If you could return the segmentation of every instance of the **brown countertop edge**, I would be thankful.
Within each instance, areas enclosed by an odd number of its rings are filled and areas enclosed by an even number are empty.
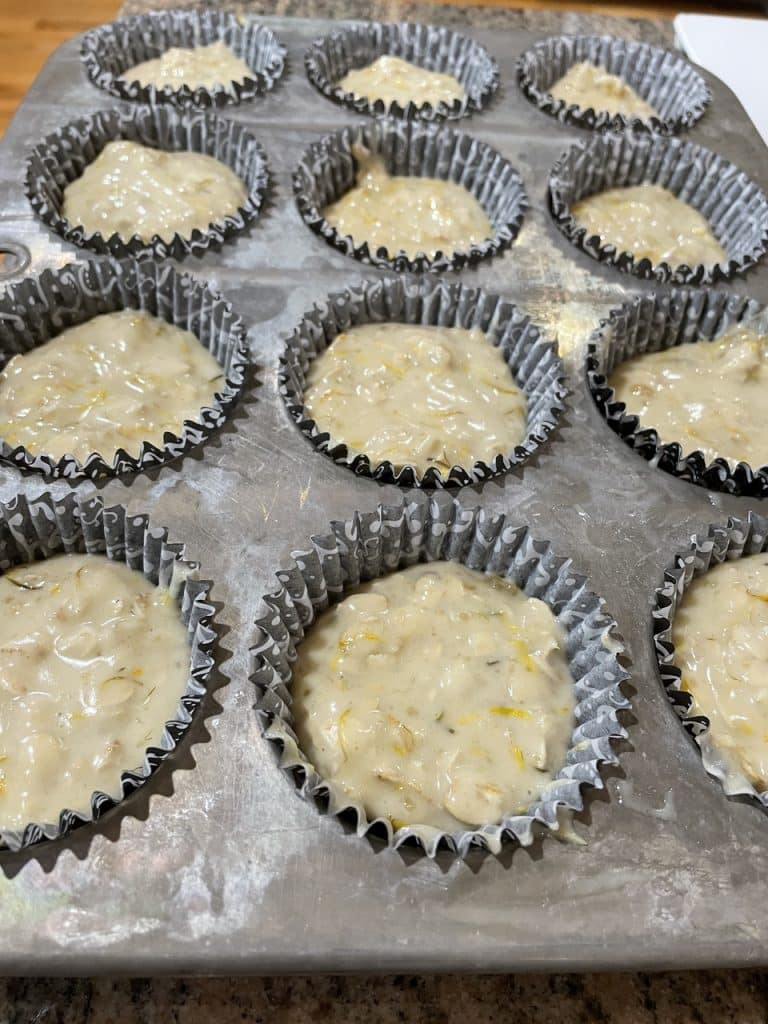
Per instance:
[[[256,1024],[468,1024],[689,1024],[757,1024],[765,1021],[768,1010],[768,971],[745,970],[643,974],[449,976],[230,978],[186,979],[0,979],[0,1023],[5,1024],[136,1024],[234,1024],[241,1021]]]

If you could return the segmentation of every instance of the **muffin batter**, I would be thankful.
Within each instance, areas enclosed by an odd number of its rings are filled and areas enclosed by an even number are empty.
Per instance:
[[[768,377],[768,335],[755,333],[748,325],[736,325],[713,342],[702,341],[636,357],[619,365],[609,380],[618,400],[626,404],[628,412],[638,415],[643,427],[653,427],[665,442],[679,441],[686,451],[701,450],[708,462],[718,456],[735,461],[746,461],[756,468],[768,464],[768,426],[763,415]]]
[[[711,724],[710,734],[717,751],[746,776],[759,791],[768,786],[768,681],[765,670],[768,653],[768,554],[759,554],[721,563],[693,581],[684,596],[673,623],[675,662],[682,672],[682,688],[692,695],[694,702],[692,713],[706,715]]]
[[[184,151],[172,152],[150,148],[127,140],[109,142],[96,159],[86,167],[81,177],[67,185],[64,191],[62,214],[71,224],[82,227],[89,235],[99,231],[106,239],[116,234],[125,241],[135,235],[148,242],[155,235],[169,242],[176,233],[188,239],[194,230],[206,231],[210,225],[236,213],[248,197],[245,185],[229,167],[206,154]]]
[[[64,555],[9,569],[0,580],[0,828],[20,829],[30,823],[55,823],[63,809],[88,812],[93,791],[102,791],[117,799],[120,794],[120,774],[142,765],[146,747],[159,743],[165,722],[172,719],[185,688],[191,658],[186,631],[169,592],[149,584],[140,573],[98,555]]]
[[[390,323],[357,326],[342,334],[309,366],[304,405],[321,430],[329,432],[334,441],[343,441],[352,451],[366,453],[374,464],[388,459],[398,467],[413,465],[423,474],[431,465],[446,473],[454,466],[470,467],[478,460],[490,461],[498,453],[509,453],[526,436],[526,402],[524,393],[517,387],[500,350],[491,344],[480,330]]]
[[[658,116],[656,110],[636,93],[624,80],[601,67],[586,61],[575,63],[551,88],[550,93],[554,98],[579,107],[583,110],[591,109],[645,119]]]
[[[200,410],[209,404],[223,381],[223,368],[191,332],[180,329],[142,311],[127,310],[106,314],[69,329],[47,343],[11,359],[0,375],[0,438],[12,446],[23,444],[32,454],[45,454],[58,458],[69,453],[82,462],[95,451],[110,461],[119,447],[137,455],[143,440],[162,447],[164,431],[180,435],[185,418],[199,422]]]
[[[410,101],[419,106],[429,103],[434,106],[439,102],[450,104],[465,97],[464,88],[453,75],[432,71],[394,56],[382,55],[365,67],[350,71],[336,83],[344,91],[353,93],[356,98],[364,98],[372,101],[381,100],[386,104],[396,103],[405,108]]]
[[[208,45],[192,48],[171,47],[160,56],[135,65],[122,74],[122,80],[128,84],[137,81],[144,86],[155,85],[158,89],[168,86],[177,89],[184,85],[192,89],[203,87],[210,89],[217,85],[227,85],[233,82],[241,83],[247,78],[254,78],[254,73],[242,59],[236,56],[222,40]]]
[[[493,232],[489,219],[479,202],[462,186],[450,181],[414,176],[390,176],[381,158],[355,146],[353,151],[357,164],[356,185],[324,210],[325,219],[342,234],[351,236],[357,246],[366,240],[372,252],[384,247],[392,257],[401,249],[412,258],[421,253],[432,258],[438,251],[447,254],[468,249],[472,244],[489,238]]]
[[[637,261],[646,256],[654,266],[664,262],[673,267],[685,264],[690,267],[700,264],[710,266],[726,260],[726,253],[715,237],[707,220],[696,210],[664,188],[652,183],[636,186],[614,188],[590,196],[574,204],[571,211],[578,224],[586,226],[589,236],[598,235],[604,243],[613,244],[619,252],[631,252]]]
[[[299,646],[292,687],[297,733],[301,748],[321,775],[365,807],[367,815],[388,817],[396,828],[406,824],[428,825],[451,831],[498,821],[504,814],[525,811],[564,764],[573,726],[574,692],[564,651],[565,635],[546,603],[527,596],[510,582],[478,573],[450,561],[416,565],[368,583],[323,614]]]

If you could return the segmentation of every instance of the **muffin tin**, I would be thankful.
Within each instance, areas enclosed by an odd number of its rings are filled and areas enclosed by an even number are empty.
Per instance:
[[[221,634],[214,693],[223,713],[199,724],[168,760],[187,771],[163,771],[102,822],[35,850],[0,853],[0,967],[4,972],[131,973],[491,970],[732,965],[766,960],[768,928],[762,909],[768,888],[768,824],[759,807],[728,799],[704,770],[662,690],[651,640],[651,608],[665,568],[691,535],[755,506],[754,500],[692,486],[637,458],[604,422],[585,384],[586,340],[604,315],[654,286],[599,263],[573,247],[553,223],[545,199],[549,170],[574,140],[575,130],[543,116],[515,85],[516,59],[539,38],[532,33],[469,31],[499,62],[500,92],[488,109],[458,123],[466,132],[501,153],[521,175],[531,202],[521,232],[506,251],[476,267],[446,273],[446,279],[508,298],[560,345],[571,393],[558,429],[524,466],[458,492],[461,504],[500,514],[575,563],[617,622],[630,654],[633,715],[618,769],[608,770],[607,792],[585,796],[585,814],[558,820],[558,836],[526,849],[506,843],[497,857],[477,849],[464,859],[440,852],[434,863],[406,845],[395,852],[345,832],[345,825],[300,799],[261,732],[246,658],[265,595],[276,589],[275,575],[308,540],[359,510],[432,501],[431,495],[358,476],[314,450],[292,420],[276,387],[284,339],[315,304],[361,279],[380,281],[384,273],[331,248],[307,228],[294,204],[291,176],[308,145],[361,119],[318,93],[303,73],[303,55],[313,40],[337,27],[328,21],[264,20],[288,49],[288,69],[277,89],[238,106],[235,117],[264,146],[274,187],[257,219],[242,233],[180,265],[226,298],[244,320],[260,386],[251,386],[216,436],[181,462],[98,484],[105,501],[164,524],[214,583],[210,592]],[[29,274],[90,257],[34,218],[19,180],[30,147],[68,122],[110,107],[111,97],[86,81],[74,39],[47,64],[0,146],[1,237],[30,251]],[[705,74],[713,103],[686,137],[721,154],[765,188],[764,148],[738,103],[721,83]],[[60,500],[74,488],[1,466],[0,499],[33,498],[47,488]],[[762,261],[735,282],[717,286],[768,303],[768,270]],[[75,493],[92,494],[95,484],[85,480]]]

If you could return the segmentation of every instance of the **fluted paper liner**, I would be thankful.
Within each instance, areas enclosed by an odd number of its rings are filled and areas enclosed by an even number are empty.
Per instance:
[[[496,63],[485,48],[472,39],[445,28],[422,24],[366,22],[348,25],[314,42],[305,53],[305,66],[309,80],[326,98],[364,114],[429,121],[461,117],[483,108],[497,88],[499,75]],[[341,88],[338,83],[349,71],[367,66],[382,55],[394,56],[429,70],[453,75],[464,87],[465,97],[448,103],[441,101],[434,105],[409,102],[405,107],[397,102],[372,101]]]
[[[280,749],[280,766],[293,777],[302,795],[327,811],[355,821],[357,835],[376,834],[396,848],[406,843],[418,845],[432,858],[442,846],[464,857],[475,846],[497,853],[507,838],[529,846],[543,829],[558,832],[561,809],[582,810],[582,786],[603,787],[599,765],[618,762],[612,742],[627,736],[617,713],[630,705],[620,690],[627,675],[620,661],[624,649],[613,618],[605,611],[602,600],[587,589],[585,577],[577,575],[570,560],[556,557],[548,543],[534,540],[525,526],[511,524],[504,516],[465,508],[442,492],[427,501],[404,499],[400,505],[379,505],[374,512],[355,512],[349,521],[331,523],[331,534],[311,538],[311,545],[293,555],[294,563],[278,573],[279,589],[264,598],[265,612],[256,623],[256,644],[251,650],[251,671],[258,693],[257,710],[266,737]],[[447,833],[433,827],[415,824],[394,830],[388,818],[369,819],[363,807],[319,775],[300,749],[292,725],[290,683],[296,648],[321,612],[363,582],[415,563],[451,559],[474,569],[512,579],[530,596],[545,600],[568,636],[565,651],[574,683],[576,702],[572,740],[563,767],[526,812],[461,832]]]
[[[362,262],[402,272],[457,270],[495,255],[510,245],[519,232],[528,203],[522,180],[506,159],[485,143],[450,128],[404,120],[380,119],[342,129],[311,144],[303,155],[293,177],[295,198],[300,214],[308,226],[334,248]],[[382,156],[389,174],[439,178],[463,185],[479,202],[492,224],[492,237],[474,244],[466,251],[409,257],[403,250],[391,254],[384,247],[372,252],[366,240],[357,243],[348,235],[342,235],[324,218],[323,210],[355,185],[356,165],[352,152],[353,145]]]
[[[632,448],[653,465],[684,480],[712,490],[753,497],[768,497],[768,466],[754,468],[743,462],[718,457],[709,463],[701,451],[685,451],[679,440],[662,441],[652,424],[640,423],[639,417],[618,400],[608,380],[619,364],[634,357],[688,343],[707,344],[735,324],[751,318],[763,309],[755,301],[725,292],[706,289],[672,290],[667,293],[643,295],[610,312],[593,334],[588,344],[586,368],[588,385],[598,408],[611,428]]]
[[[62,808],[57,822],[30,823],[21,831],[3,829],[0,821],[0,848],[16,851],[47,840],[53,840],[99,818],[137,790],[177,747],[204,699],[211,670],[216,637],[212,624],[215,608],[207,601],[211,583],[197,579],[198,564],[183,560],[183,545],[167,541],[168,530],[152,525],[147,514],[129,514],[124,506],[105,507],[100,496],[81,499],[71,492],[61,499],[45,493],[31,501],[21,494],[0,508],[0,571],[62,553],[101,554],[141,572],[150,583],[169,589],[179,609],[179,614],[188,631],[190,646],[190,669],[184,692],[179,694],[179,702],[174,718],[166,723],[154,746],[147,747],[142,765],[126,765],[120,779],[120,793],[117,799],[102,792],[93,792],[89,814]]]
[[[692,285],[709,283],[741,273],[755,264],[763,254],[768,243],[768,200],[760,188],[731,162],[704,147],[676,138],[664,138],[652,133],[603,133],[576,144],[557,161],[549,175],[549,203],[551,214],[563,234],[577,247],[599,262],[647,280]],[[618,252],[615,246],[588,231],[576,221],[571,211],[572,205],[582,198],[616,187],[633,186],[644,183],[656,184],[669,190],[704,216],[727,255],[726,261],[712,266],[673,266],[663,263],[654,266],[648,258],[637,259],[631,252]]]
[[[179,9],[153,12],[124,18],[90,30],[84,37],[81,46],[81,59],[89,79],[98,87],[123,100],[149,105],[165,103],[181,107],[219,107],[252,99],[271,90],[284,71],[286,52],[272,31],[254,21],[242,25],[234,15],[211,9]],[[208,45],[222,40],[233,53],[248,65],[252,74],[243,81],[218,84],[212,88],[166,85],[158,89],[155,85],[144,86],[134,79],[124,80],[123,75],[138,64],[160,56],[171,47],[190,48]]]
[[[514,305],[484,290],[427,278],[400,277],[359,283],[346,290],[329,296],[307,313],[287,340],[279,371],[279,389],[289,411],[301,431],[321,452],[356,473],[401,486],[460,486],[481,482],[510,469],[537,450],[555,428],[563,410],[566,393],[565,372],[554,345]],[[445,475],[434,466],[422,474],[411,464],[398,469],[388,460],[375,463],[364,453],[351,454],[346,445],[333,439],[305,410],[303,397],[308,367],[340,333],[356,325],[389,321],[446,327],[479,328],[502,352],[513,379],[524,392],[527,404],[526,435],[511,451],[501,451],[489,462],[481,460],[465,467],[455,466]]]
[[[700,73],[680,55],[650,44],[609,36],[560,35],[547,38],[535,44],[520,57],[517,64],[518,83],[525,96],[542,111],[563,123],[594,130],[645,130],[663,134],[673,134],[694,124],[701,118],[711,100],[711,93]],[[596,65],[621,78],[659,113],[647,120],[602,109],[584,108],[553,97],[549,90],[573,65],[583,61]]]
[[[226,120],[210,113],[182,114],[167,106],[138,108],[130,113],[114,110],[101,111],[71,123],[51,134],[35,147],[27,161],[25,189],[34,212],[50,228],[69,243],[118,258],[131,256],[181,259],[190,254],[200,256],[211,247],[244,230],[257,216],[268,182],[266,159],[263,149],[252,134],[240,124]],[[247,194],[244,204],[219,221],[209,224],[204,231],[195,229],[188,239],[177,233],[167,240],[155,235],[147,242],[135,234],[127,240],[115,233],[106,239],[99,231],[89,234],[79,225],[72,224],[62,215],[63,193],[66,186],[81,176],[109,142],[124,139],[161,150],[198,152],[215,158],[230,168],[245,183]]]
[[[710,722],[705,715],[692,713],[693,697],[681,688],[681,669],[674,663],[675,649],[672,638],[673,621],[679,605],[692,581],[723,561],[761,553],[768,550],[768,519],[750,510],[745,518],[729,517],[726,525],[710,525],[706,533],[692,537],[688,550],[677,554],[671,567],[665,572],[662,585],[656,590],[654,608],[652,613],[654,646],[661,679],[668,698],[685,729],[699,746],[705,771],[721,783],[727,796],[751,796],[768,810],[768,790],[760,793],[734,762],[719,752],[709,732]]]
[[[128,451],[92,453],[82,463],[70,454],[57,459],[47,454],[34,454],[22,445],[11,446],[0,436],[0,459],[20,468],[71,481],[139,472],[178,458],[204,443],[224,422],[244,389],[248,364],[248,352],[244,325],[230,305],[208,286],[166,265],[129,260],[122,262],[97,261],[69,264],[58,270],[45,270],[39,277],[26,279],[8,288],[0,299],[0,365],[51,340],[68,328],[86,322],[99,315],[125,309],[143,310],[180,328],[191,331],[222,366],[222,381],[212,385],[210,404],[201,409],[197,417],[178,424],[180,434],[166,431],[160,444],[147,440]]]

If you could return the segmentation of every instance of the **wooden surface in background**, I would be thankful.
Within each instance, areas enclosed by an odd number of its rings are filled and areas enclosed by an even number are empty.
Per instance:
[[[47,57],[63,42],[79,32],[114,18],[120,6],[120,0],[0,0],[0,135],[4,130]]]
[[[118,11],[121,0],[0,0],[0,135],[4,130],[16,108],[46,59],[61,43],[73,35],[93,26],[113,19]],[[709,3],[704,0],[644,0],[622,3],[617,0],[607,0],[603,3],[575,0],[447,0],[457,5],[471,7],[484,6],[572,11],[576,10],[641,17],[673,17],[682,9],[690,12],[741,15],[757,13],[757,9],[745,0],[725,4]]]

